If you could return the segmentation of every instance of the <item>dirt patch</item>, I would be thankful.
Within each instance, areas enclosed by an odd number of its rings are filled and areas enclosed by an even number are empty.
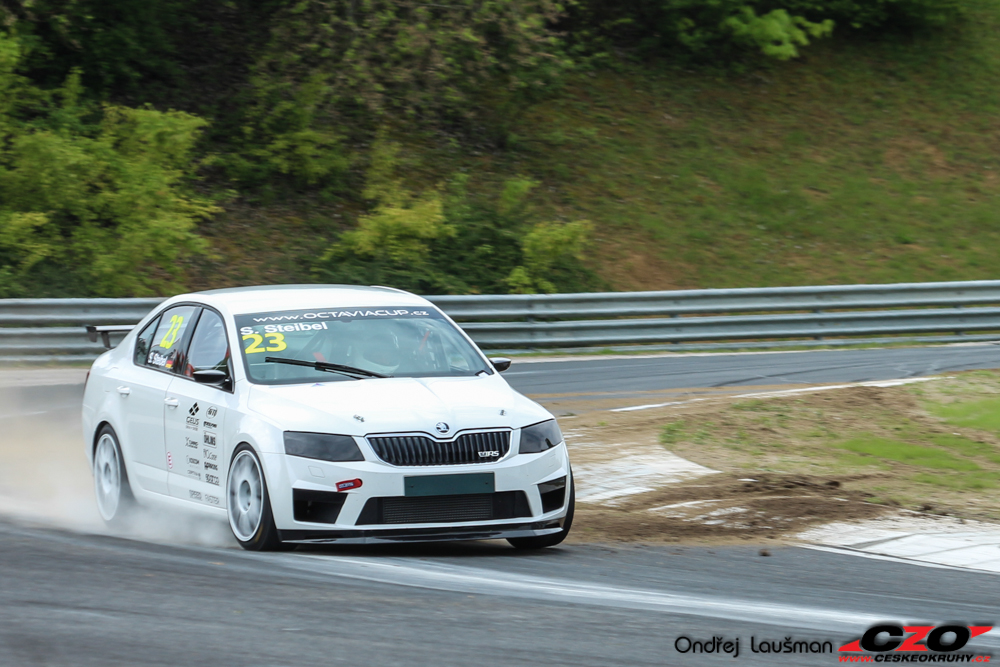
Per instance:
[[[926,177],[941,179],[957,176],[957,170],[951,165],[943,152],[940,148],[916,139],[908,137],[897,139],[889,143],[884,155],[884,159],[887,166],[902,174],[917,178]]]
[[[667,260],[658,248],[658,243],[641,231],[614,229],[612,234],[600,235],[595,241],[595,262],[600,273],[616,290],[629,291],[683,289],[690,286],[681,278],[691,268],[680,264],[675,259]]]
[[[674,485],[631,497],[612,506],[578,503],[573,538],[577,542],[610,541],[663,543],[726,543],[780,539],[816,524],[871,518],[884,512],[885,508],[867,502],[866,494],[858,491],[845,491],[839,480],[789,475],[767,475],[744,481],[731,474],[718,474]]]
[[[593,411],[562,421],[574,463],[582,467],[578,487],[587,502],[578,502],[576,540],[735,542],[788,538],[815,524],[856,520],[904,510],[925,514],[994,522],[1000,519],[1000,417],[1000,372],[976,371],[905,386],[855,386],[844,388],[815,388],[803,393],[766,396],[711,396],[636,412]],[[608,494],[583,488],[594,483],[612,489]],[[695,464],[686,478],[676,462]],[[625,470],[631,477],[621,484],[610,483]]]

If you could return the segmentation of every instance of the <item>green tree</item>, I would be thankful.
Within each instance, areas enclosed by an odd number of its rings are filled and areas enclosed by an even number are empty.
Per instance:
[[[456,0],[443,3],[426,3],[413,0],[301,0],[290,2],[274,16],[270,43],[256,61],[251,78],[252,98],[243,132],[256,148],[242,163],[244,174],[252,167],[264,176],[277,172],[309,185],[341,178],[347,165],[342,136],[372,129],[390,115],[412,124],[465,122],[501,108],[509,114],[519,101],[544,90],[570,63],[561,53],[559,39],[550,26],[564,11],[558,0]]]
[[[0,259],[8,297],[23,291],[33,269],[46,262],[56,262],[69,271],[63,278],[85,280],[89,292],[108,296],[149,295],[181,289],[183,274],[180,261],[186,254],[203,252],[206,244],[195,232],[196,221],[217,211],[207,200],[189,194],[186,186],[197,165],[192,156],[194,146],[206,122],[189,114],[112,106],[95,106],[83,101],[79,75],[74,72],[60,89],[49,93],[31,85],[15,73],[24,49],[18,41],[0,32],[0,90],[12,94],[0,113]],[[9,102],[10,98],[32,103]]]

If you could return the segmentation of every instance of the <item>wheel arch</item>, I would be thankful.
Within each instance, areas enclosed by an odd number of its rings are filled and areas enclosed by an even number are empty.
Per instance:
[[[95,427],[91,441],[90,451],[91,461],[96,451],[97,444],[101,433],[105,426],[109,427],[115,435],[116,439],[118,438],[117,431],[109,421],[105,419],[100,421]],[[118,442],[119,448],[120,450],[121,448],[120,438]]]

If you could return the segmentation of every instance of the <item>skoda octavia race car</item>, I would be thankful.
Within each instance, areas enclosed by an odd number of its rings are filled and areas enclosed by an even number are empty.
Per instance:
[[[281,286],[214,290],[177,296],[165,301],[92,365],[85,388],[83,419],[86,453],[92,465],[98,509],[107,523],[120,523],[137,505],[166,504],[226,519],[240,545],[251,550],[274,549],[285,543],[416,541],[502,538],[519,548],[543,548],[562,542],[573,520],[574,490],[567,451],[558,425],[547,410],[513,390],[499,374],[511,361],[486,358],[464,332],[428,300],[391,288],[338,286]],[[115,327],[88,327],[105,335]]]

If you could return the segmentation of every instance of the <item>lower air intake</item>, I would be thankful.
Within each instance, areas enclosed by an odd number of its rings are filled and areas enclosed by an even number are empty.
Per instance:
[[[532,516],[524,491],[512,491],[495,493],[436,496],[370,498],[358,518],[357,525],[398,524],[449,523],[498,520]]]

